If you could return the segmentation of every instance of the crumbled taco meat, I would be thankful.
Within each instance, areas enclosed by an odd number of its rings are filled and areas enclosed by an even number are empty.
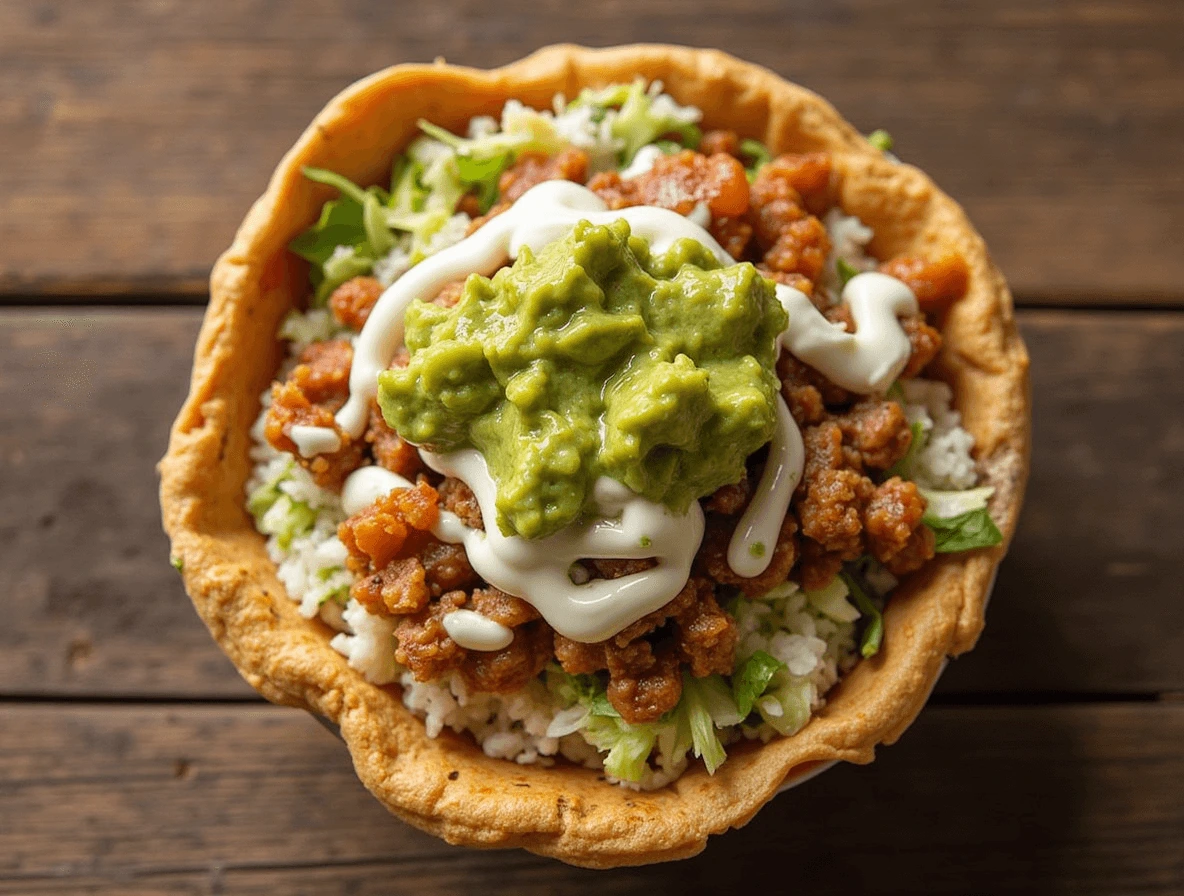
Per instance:
[[[904,282],[913,290],[923,311],[933,314],[942,311],[964,294],[968,286],[969,272],[964,259],[956,253],[946,253],[932,260],[914,256],[902,256],[883,263],[879,266],[879,270]]]
[[[739,136],[736,132],[728,130],[712,130],[704,133],[697,148],[698,152],[707,156],[723,153],[739,159],[741,155],[741,141]]]
[[[749,205],[749,184],[742,164],[732,156],[722,153],[708,156],[689,150],[658,158],[649,171],[625,180],[616,172],[604,172],[596,175],[588,183],[588,188],[599,195],[612,210],[641,205],[659,206],[687,215],[700,203],[706,203],[713,216],[731,216],[742,214]]]
[[[357,331],[361,330],[383,291],[383,286],[376,278],[369,276],[360,276],[351,279],[337,287],[330,296],[329,306],[333,316],[340,325]]]
[[[416,450],[390,429],[374,405],[364,438],[353,442],[343,433],[340,451],[302,462],[323,486],[339,487],[346,474],[366,462],[377,463],[417,484],[389,495],[342,523],[338,531],[356,578],[350,594],[373,613],[396,618],[397,660],[423,681],[456,671],[474,691],[507,692],[520,689],[553,660],[571,674],[606,674],[608,699],[627,722],[653,721],[679,703],[684,670],[697,677],[733,670],[738,635],[734,621],[717,603],[723,593],[757,596],[789,578],[810,589],[827,586],[845,562],[870,554],[898,576],[918,568],[935,553],[933,533],[921,523],[927,502],[914,484],[886,474],[911,445],[912,432],[899,402],[852,394],[785,351],[777,363],[783,397],[802,432],[806,465],[765,572],[752,579],[736,575],[727,563],[727,546],[761,474],[762,451],[750,458],[746,478],[703,499],[706,531],[689,580],[674,600],[604,641],[587,645],[555,633],[530,604],[482,583],[461,546],[442,543],[430,533],[442,509],[455,514],[470,528],[485,528],[475,496],[466,483],[427,471]],[[685,151],[658,159],[650,172],[627,180],[614,173],[595,175],[588,184],[614,209],[646,203],[689,212],[702,201],[713,211],[712,233],[732,256],[758,264],[767,276],[807,292],[831,321],[853,331],[855,324],[846,305],[829,306],[818,283],[831,246],[820,217],[835,203],[835,175],[826,154],[783,155],[762,167],[750,186],[742,164],[739,137],[730,131],[707,132],[699,152]],[[298,453],[287,431],[295,423],[336,428],[332,416],[346,399],[352,351],[347,341],[310,345],[284,383],[275,385],[266,424],[268,441],[281,450]],[[949,254],[933,260],[909,257],[885,261],[879,269],[908,283],[926,313],[940,313],[967,289],[967,268],[960,256]],[[535,184],[557,177],[584,182],[589,158],[571,148],[551,157],[527,152],[500,176],[501,201],[474,223],[474,230]],[[458,608],[470,608],[513,630],[513,642],[500,651],[470,651],[453,641],[442,624],[444,616]],[[382,290],[373,278],[355,278],[334,291],[329,304],[339,323],[358,330]],[[915,377],[936,357],[942,339],[921,313],[901,320],[913,348],[902,378]],[[589,559],[581,565],[590,577],[617,578],[649,568],[654,561]],[[434,302],[448,306],[459,300],[463,280],[444,287]]]
[[[328,488],[339,489],[347,475],[363,463],[364,446],[351,439],[335,422],[334,414],[347,400],[349,392],[348,380],[353,351],[347,340],[331,340],[309,345],[301,354],[296,365],[284,383],[273,384],[265,425],[265,436],[269,443],[278,450],[292,453],[301,464],[310,471],[318,485]],[[337,451],[306,458],[301,456],[290,434],[293,425],[315,426],[335,430],[342,444]]]

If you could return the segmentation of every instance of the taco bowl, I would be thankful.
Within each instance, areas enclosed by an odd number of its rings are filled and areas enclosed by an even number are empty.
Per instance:
[[[395,66],[354,84],[330,102],[287,154],[212,273],[210,304],[198,342],[190,394],[175,423],[161,470],[164,522],[189,595],[219,644],[251,685],[272,702],[308,709],[338,726],[362,782],[395,816],[453,843],[482,847],[518,847],[589,868],[633,865],[687,857],[703,849],[709,836],[744,824],[784,785],[835,761],[870,763],[877,745],[894,743],[917,716],[947,659],[971,649],[982,630],[989,588],[1016,525],[1028,467],[1030,411],[1026,354],[1017,331],[1007,285],[963,211],[919,170],[888,157],[815,95],[764,70],[715,51],[649,45],[596,50],[557,45],[501,69],[482,71],[443,64]],[[883,609],[882,642],[874,656],[853,662],[803,728],[788,736],[730,742],[725,762],[711,773],[695,760],[675,779],[653,790],[622,789],[599,771],[570,762],[519,764],[486,755],[469,736],[444,729],[431,738],[397,683],[371,684],[331,642],[333,632],[320,615],[307,619],[289,594],[243,500],[254,463],[252,435],[263,394],[284,362],[285,351],[275,336],[286,316],[308,298],[308,266],[288,246],[317,220],[334,190],[303,175],[305,167],[332,171],[356,185],[385,182],[394,156],[418,136],[420,119],[462,135],[475,117],[500,115],[508,99],[536,109],[550,109],[554,97],[634,81],[660,82],[677,103],[701,110],[703,124],[764,143],[771,153],[826,153],[834,170],[835,205],[875,231],[867,252],[876,259],[956,253],[967,271],[964,294],[938,315],[943,347],[925,374],[948,384],[964,430],[973,437],[976,486],[993,488],[987,509],[1002,538],[998,544],[962,553],[940,553],[901,580]]]

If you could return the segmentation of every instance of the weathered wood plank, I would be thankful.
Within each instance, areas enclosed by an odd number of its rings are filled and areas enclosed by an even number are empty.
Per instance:
[[[0,688],[9,693],[128,695],[132,694],[250,696],[254,693],[217,649],[187,599],[168,558],[168,543],[161,530],[154,465],[165,450],[168,427],[185,394],[200,315],[191,311],[0,314],[0,503],[0,601],[7,623],[0,627]]]
[[[0,694],[23,695],[246,697],[252,694],[208,638],[167,562],[167,543],[159,529],[154,464],[164,449],[168,424],[182,397],[199,316],[194,310],[126,312],[11,312],[0,314],[0,513],[0,602],[6,622],[0,629]],[[1030,491],[1019,535],[1000,575],[986,633],[977,650],[952,665],[940,688],[944,694],[1032,692],[1184,692],[1184,606],[1178,598],[1176,553],[1184,517],[1171,477],[1184,467],[1184,386],[1175,372],[1184,350],[1184,314],[1027,312],[1020,316],[1033,356],[1036,445]]]
[[[1184,227],[1184,181],[1179,177],[1176,147],[1184,140],[1184,72],[1178,64],[1184,9],[1176,0],[1098,0],[1088,3],[1034,5],[1023,0],[970,4],[926,0],[905,5],[866,0],[838,5],[776,0],[735,0],[723,11],[709,0],[605,0],[599,3],[445,0],[415,8],[374,0],[182,4],[165,2],[89,3],[43,2],[0,5],[0,249],[0,293],[29,296],[168,292],[200,296],[208,270],[281,155],[324,102],[354,79],[392,63],[445,58],[482,67],[510,61],[545,43],[576,39],[592,45],[658,40],[724,48],[820,91],[861,128],[885,127],[897,135],[902,156],[923,167],[967,206],[1020,295],[1049,302],[1069,297],[1148,302],[1178,298],[1184,258],[1168,241]]]
[[[39,893],[459,893],[492,883],[510,893],[727,892],[743,869],[769,881],[791,878],[805,892],[964,893],[989,874],[993,893],[1045,892],[1050,885],[1074,893],[1173,892],[1184,870],[1179,843],[1184,834],[1184,704],[1140,704],[1025,708],[930,708],[905,738],[868,768],[841,767],[773,802],[744,831],[725,834],[697,858],[671,865],[596,874],[519,853],[470,852],[448,846],[390,819],[354,779],[344,748],[305,715],[271,707],[232,708],[0,706],[0,819],[0,892]]]

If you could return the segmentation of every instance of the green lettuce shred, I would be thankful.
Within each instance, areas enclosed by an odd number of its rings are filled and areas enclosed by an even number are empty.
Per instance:
[[[857,608],[868,620],[861,639],[860,652],[864,658],[870,658],[879,652],[883,637],[883,617],[880,608],[873,602],[855,576],[850,571],[844,571],[839,574],[855,602]]]
[[[867,135],[868,142],[874,147],[882,152],[888,152],[892,150],[894,146],[894,140],[890,133],[882,129],[877,129]]]
[[[810,686],[808,678],[781,673],[774,679],[772,687],[756,702],[756,707],[762,719],[779,733],[786,736],[796,733],[809,721],[812,712]]]
[[[745,719],[752,711],[756,700],[765,693],[776,674],[787,668],[786,664],[763,651],[756,651],[739,665],[732,676],[732,690],[738,713]]]
[[[859,269],[852,265],[841,257],[836,259],[836,270],[840,283],[840,288],[845,287],[848,282],[855,276],[860,273]]]
[[[1002,541],[1002,534],[984,507],[968,511],[951,518],[944,518],[933,516],[927,513],[923,518],[923,523],[933,531],[935,536],[935,552],[940,553],[952,553],[999,545]]]
[[[754,180],[762,167],[772,161],[772,155],[763,142],[750,138],[744,138],[740,144],[740,150],[747,163],[745,167],[750,182]]]
[[[638,78],[629,84],[621,84],[599,89],[586,88],[572,101],[571,106],[593,106],[595,120],[603,120],[609,109],[617,109],[611,125],[611,134],[623,142],[622,164],[627,165],[641,147],[653,142],[658,138],[676,134],[682,147],[695,149],[703,136],[698,126],[671,116],[661,114],[654,109],[656,97],[648,89],[644,79]]]
[[[991,485],[963,490],[952,490],[948,491],[919,487],[919,490],[927,502],[927,512],[932,516],[945,519],[950,519],[970,511],[986,508],[989,499],[994,493],[994,489]]]
[[[916,421],[909,425],[912,437],[905,454],[894,464],[885,471],[884,478],[887,479],[896,476],[906,479],[912,479],[914,465],[918,456],[923,449],[928,440],[924,425],[921,421]]]

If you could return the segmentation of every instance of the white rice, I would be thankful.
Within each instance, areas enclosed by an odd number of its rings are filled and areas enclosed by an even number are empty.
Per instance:
[[[900,381],[905,396],[904,409],[910,423],[920,422],[926,437],[925,445],[915,458],[911,476],[920,486],[933,489],[961,490],[973,487],[978,477],[976,464],[971,454],[974,444],[973,436],[961,426],[961,414],[952,407],[953,393],[945,382],[930,380],[912,379]]]

